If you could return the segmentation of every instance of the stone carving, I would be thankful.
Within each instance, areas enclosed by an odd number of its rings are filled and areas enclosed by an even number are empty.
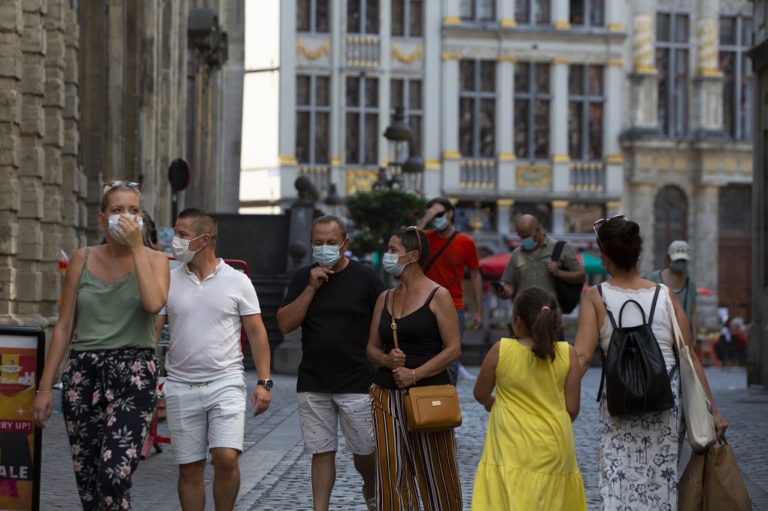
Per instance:
[[[651,14],[638,14],[634,20],[634,28],[635,38],[633,52],[634,72],[640,74],[652,74],[656,72],[654,65],[653,30],[653,20]]]
[[[310,60],[316,60],[329,54],[330,48],[330,40],[325,40],[323,44],[316,49],[311,49],[305,46],[304,42],[300,38],[297,42],[297,49],[300,54],[306,58]]]
[[[698,74],[701,76],[722,76],[718,69],[718,50],[717,46],[718,38],[718,34],[717,19],[713,17],[703,17],[698,19],[697,28],[697,46]]]
[[[423,49],[421,44],[417,45],[415,49],[410,53],[404,53],[399,50],[397,46],[393,42],[392,47],[391,54],[393,58],[405,64],[411,64],[416,61],[422,59],[423,55]]]

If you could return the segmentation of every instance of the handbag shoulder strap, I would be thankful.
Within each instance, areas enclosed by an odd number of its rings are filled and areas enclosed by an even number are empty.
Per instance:
[[[456,229],[447,241],[436,253],[424,266],[423,271],[425,275],[432,266],[454,239],[457,236],[458,232]]]
[[[399,349],[397,329],[397,324],[395,319],[394,302],[394,295],[391,291],[387,291],[385,298],[385,303],[388,302],[390,303],[390,313],[391,321],[390,325],[393,335],[393,341],[395,349]],[[392,300],[388,300],[391,294]]]

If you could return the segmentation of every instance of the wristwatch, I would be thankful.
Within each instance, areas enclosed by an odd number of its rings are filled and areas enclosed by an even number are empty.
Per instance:
[[[272,380],[268,378],[266,379],[261,379],[257,380],[257,385],[261,385],[265,387],[267,391],[271,391],[273,387],[273,380]]]

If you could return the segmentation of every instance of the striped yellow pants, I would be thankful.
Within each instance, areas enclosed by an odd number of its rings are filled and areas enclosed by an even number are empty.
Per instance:
[[[401,391],[381,387],[374,384],[370,390],[372,401],[376,442],[377,474],[376,499],[378,511],[419,510],[419,500],[424,511],[460,511],[462,507],[461,490],[456,455],[455,440],[453,430],[434,433],[408,433]]]

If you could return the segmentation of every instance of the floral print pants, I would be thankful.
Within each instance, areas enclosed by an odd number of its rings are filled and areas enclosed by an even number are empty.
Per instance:
[[[138,464],[141,448],[147,436],[156,404],[157,366],[154,349],[120,349],[114,350],[71,352],[63,378],[62,410],[70,443],[76,481],[84,511],[130,510],[131,476]]]

